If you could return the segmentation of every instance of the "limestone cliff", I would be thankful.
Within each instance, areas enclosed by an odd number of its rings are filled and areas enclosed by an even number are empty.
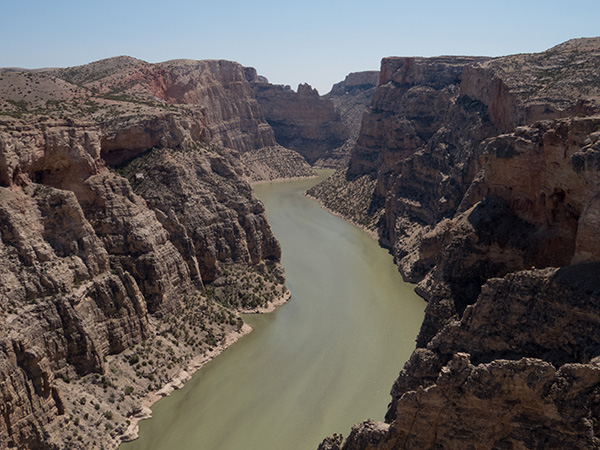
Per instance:
[[[237,150],[242,154],[255,151],[264,154],[265,150],[279,161],[274,170],[281,168],[284,172],[272,174],[275,178],[313,175],[312,169],[305,163],[300,163],[294,152],[277,145],[272,129],[265,120],[246,76],[246,69],[235,62],[220,60],[201,61],[177,60],[154,64],[124,56],[103,60],[82,66],[38,72],[3,72],[0,82],[0,112],[20,118],[43,116],[58,117],[84,117],[102,124],[102,146],[105,160],[111,164],[119,164],[154,147],[187,147],[199,141]],[[259,175],[248,171],[247,177],[258,179]]]
[[[292,149],[300,153],[311,164],[328,155],[335,149],[343,145],[348,137],[348,131],[335,107],[333,102],[320,97],[317,91],[307,84],[300,84],[297,93],[286,87],[253,80],[252,85],[258,102],[266,120],[273,129],[277,142],[284,147]]]
[[[517,272],[502,279],[491,279],[484,286],[476,304],[468,307],[461,320],[453,322],[445,328],[424,348],[417,348],[392,388],[392,400],[385,425],[370,421],[355,426],[344,444],[331,438],[321,445],[320,449],[364,449],[479,448],[574,448],[587,449],[600,447],[598,436],[600,366],[598,362],[598,275],[600,268],[597,263],[584,263],[566,268]]]
[[[155,393],[170,381],[185,379],[187,372],[213,356],[247,330],[237,312],[263,309],[286,298],[279,246],[270,229],[263,206],[254,196],[238,151],[221,147],[225,141],[251,154],[253,146],[262,146],[261,136],[273,136],[264,121],[252,119],[252,103],[242,113],[234,109],[244,104],[243,92],[229,103],[217,103],[233,95],[219,91],[232,78],[230,90],[248,88],[233,75],[219,72],[207,62],[211,77],[217,72],[222,84],[212,79],[213,104],[176,105],[151,97],[124,75],[157,68],[127,57],[57,74],[10,73],[1,81],[3,115],[0,123],[0,448],[58,449],[58,448],[115,448],[122,439],[133,437],[135,424]],[[31,102],[18,102],[9,84],[19,82],[36,90]],[[124,98],[99,91],[110,88],[110,79],[131,83]],[[203,70],[192,63],[191,84]],[[235,289],[236,297],[222,287],[244,283]],[[107,169],[107,163],[119,165],[118,174]]]
[[[333,180],[339,192],[352,192],[352,185],[372,186],[372,191],[362,192],[363,205],[380,205],[381,221],[372,223],[382,242],[390,246],[404,277],[418,284],[417,291],[429,301],[415,351],[394,384],[386,423],[366,422],[355,427],[344,443],[339,435],[323,441],[321,449],[480,448],[600,448],[597,399],[600,339],[596,336],[599,268],[597,203],[600,190],[597,140],[600,127],[597,74],[600,55],[600,39],[570,41],[543,53],[481,60],[463,58],[385,59],[382,64],[381,81],[366,117],[347,172]],[[329,205],[344,203],[329,190]],[[364,215],[366,208],[352,210]]]
[[[156,149],[131,163],[122,170],[129,178],[137,193],[143,197],[172,235],[182,235],[177,245],[183,249],[191,247],[192,253],[188,265],[201,275],[203,281],[212,282],[217,275],[219,262],[255,265],[264,260],[278,261],[280,257],[280,248],[270,229],[262,203],[253,195],[250,185],[240,181],[244,171],[241,164],[231,164],[237,156],[231,151],[199,146],[191,150],[175,152],[167,149]]]
[[[460,198],[460,192],[455,193],[457,182],[446,173],[439,173],[442,167],[460,180],[472,175],[469,166],[462,162],[472,150],[471,134],[478,136],[481,121],[479,110],[463,111],[459,97],[459,88],[464,70],[471,65],[486,59],[469,57],[440,57],[436,58],[385,58],[382,62],[378,85],[369,108],[363,117],[360,134],[351,155],[348,169],[313,189],[313,193],[329,208],[335,210],[339,204],[346,208],[350,202],[369,206],[365,208],[352,207],[351,218],[355,223],[370,224],[372,232],[378,233],[382,242],[390,246],[396,243],[396,209],[414,217],[403,221],[400,233],[411,235],[423,223],[435,223],[441,212],[449,207],[447,201],[440,201],[440,196],[453,198],[455,204]],[[438,140],[442,142],[433,154],[427,153],[417,165],[408,157],[425,152],[426,148],[434,145]],[[446,154],[459,148],[461,153],[450,158]],[[447,120],[460,126],[456,129],[445,126]],[[343,192],[355,192],[347,200]],[[393,185],[401,182],[407,185],[401,188]],[[450,133],[466,134],[466,136],[450,136]],[[450,112],[457,105],[461,112]],[[373,221],[374,215],[382,219]],[[495,128],[487,134],[496,132]]]
[[[335,107],[339,112],[343,122],[348,130],[348,138],[342,146],[333,150],[331,156],[323,158],[315,163],[315,166],[338,169],[343,168],[348,164],[351,152],[358,139],[363,115],[370,104],[375,91],[379,78],[379,71],[367,71],[361,72],[350,73],[343,81],[335,84],[330,92],[323,97],[332,101]]]

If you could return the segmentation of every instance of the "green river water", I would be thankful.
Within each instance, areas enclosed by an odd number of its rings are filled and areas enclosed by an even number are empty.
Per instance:
[[[183,388],[153,406],[153,418],[140,424],[140,439],[123,445],[118,450],[315,450],[323,438],[336,432],[347,435],[352,425],[368,418],[382,420],[390,399],[389,391],[402,366],[414,348],[414,341],[423,318],[425,304],[401,278],[389,254],[365,233],[326,211],[303,194],[318,178],[256,185],[255,191],[265,204],[269,221],[282,247],[282,260],[292,297],[289,303],[269,315],[248,315],[243,318],[255,329],[200,370]]]

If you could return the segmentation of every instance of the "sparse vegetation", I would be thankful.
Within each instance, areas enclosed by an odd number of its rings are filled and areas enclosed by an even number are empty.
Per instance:
[[[216,263],[214,282],[207,284],[204,290],[186,289],[186,294],[174,300],[173,310],[166,308],[155,316],[149,315],[144,330],[116,344],[83,352],[81,367],[67,363],[54,374],[53,384],[60,391],[62,412],[46,426],[52,436],[62,436],[57,448],[74,449],[97,448],[108,433],[112,438],[122,434],[140,411],[142,399],[162,388],[191,365],[215,355],[243,326],[240,311],[257,309],[286,294],[276,264],[270,263],[249,267],[245,264],[226,264]],[[165,111],[186,118],[198,113],[201,108],[193,105],[171,105],[149,94],[138,94],[129,90],[133,85],[129,79],[112,79],[116,71],[93,75],[81,67],[40,73],[3,73],[0,82],[0,120],[5,128],[18,132],[22,123],[35,123],[47,137],[66,124],[88,121],[99,128],[109,129],[140,121],[140,117],[164,117]],[[175,154],[197,165],[193,167],[210,175],[203,198],[199,200],[219,214],[228,213],[247,206],[236,204],[238,198],[251,195],[250,187],[243,183],[241,192],[230,172],[228,150],[212,144],[188,141],[177,149],[154,148],[127,166],[114,171],[127,177],[135,187],[142,186],[143,176],[156,162]],[[88,290],[95,281],[84,272],[72,270],[73,260],[53,255],[50,261],[43,261],[42,269],[69,274],[71,283],[64,286],[67,292],[39,297],[33,296],[26,306],[10,299],[1,308],[3,314],[14,314],[16,321],[25,306],[36,312],[64,305],[68,308],[77,308],[95,296]],[[41,174],[26,189],[27,195],[41,203],[57,189],[43,184],[44,178]],[[127,269],[111,259],[110,268],[99,275],[115,283],[123,282]],[[122,308],[121,299],[112,298],[107,301],[111,321],[120,319],[119,314],[137,314]],[[110,184],[116,177],[107,172],[99,174],[98,180]],[[79,296],[69,297],[77,288]],[[15,122],[11,117],[25,120]]]
[[[220,304],[237,310],[250,311],[263,307],[267,307],[269,303],[285,295],[285,289],[278,278],[277,269],[273,264],[265,263],[254,267],[232,264],[220,266],[220,277],[213,283],[205,287],[204,293],[209,299],[213,299]],[[217,318],[222,322],[226,321],[232,325],[236,325],[237,321],[233,316]]]
[[[319,184],[310,189],[307,193],[322,203],[324,207],[371,232],[376,231],[383,216],[384,199],[377,196],[375,189],[377,180],[368,175],[364,175],[353,180],[346,180],[344,170],[335,173]]]

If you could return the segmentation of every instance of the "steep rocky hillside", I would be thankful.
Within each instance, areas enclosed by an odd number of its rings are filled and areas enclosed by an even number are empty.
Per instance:
[[[540,54],[510,56],[493,59],[457,58],[384,58],[380,82],[346,171],[311,193],[341,212],[345,192],[361,192],[362,200],[353,199],[352,219],[371,227],[383,243],[390,246],[404,278],[419,284],[416,291],[429,301],[415,351],[394,384],[385,424],[369,421],[356,426],[344,442],[339,434],[324,441],[321,449],[480,448],[600,448],[598,395],[600,344],[598,311],[600,270],[598,198],[600,194],[599,134],[600,126],[600,84],[597,77],[600,60],[600,38],[570,41]],[[381,220],[368,223],[365,214],[380,214]]]
[[[321,98],[317,90],[306,84],[299,85],[296,92],[285,86],[269,84],[258,78],[251,78],[254,91],[258,102],[266,120],[273,129],[277,142],[285,147],[292,149],[302,154],[310,164],[315,164],[320,158],[330,158],[333,151],[344,144],[348,137],[348,131],[332,101]]]
[[[254,69],[247,68],[246,76],[252,85],[257,99],[267,121],[273,129],[277,142],[285,147],[292,149],[302,154],[311,165],[318,168],[342,168],[348,164],[350,153],[358,137],[362,116],[371,100],[378,82],[379,72],[374,71],[353,73],[348,75],[345,80],[333,86],[332,91],[321,97],[317,91],[306,84],[299,85],[296,93],[289,86],[271,85],[266,78],[258,76]]]
[[[0,412],[0,447],[26,449],[114,449],[121,441],[135,437],[137,420],[148,415],[150,403],[178,387],[196,369],[249,330],[238,314],[244,311],[268,311],[288,298],[280,261],[280,248],[270,229],[262,203],[253,194],[247,179],[308,175],[313,172],[299,154],[277,145],[269,125],[263,120],[241,66],[223,61],[198,62],[182,61],[153,65],[123,56],[76,68],[37,72],[0,71],[0,329]],[[252,155],[253,168],[243,162],[244,155]]]
[[[343,168],[348,164],[351,152],[358,138],[360,130],[363,115],[370,104],[378,83],[379,77],[379,71],[367,71],[361,72],[350,73],[343,81],[335,84],[330,92],[322,97],[332,101],[336,109],[340,113],[342,121],[348,130],[348,138],[342,146],[335,149],[331,152],[331,156],[322,158],[315,163],[316,167],[332,168],[336,169]]]
[[[236,150],[243,154],[257,151],[259,156],[266,152],[278,158],[276,168],[281,168],[285,172],[273,174],[276,178],[313,175],[312,170],[288,149],[284,149],[276,142],[272,129],[264,119],[250,84],[246,79],[246,69],[235,62],[218,60],[208,61],[177,60],[154,64],[123,56],[76,67],[37,72],[0,71],[0,112],[17,118],[42,117],[61,118],[72,117],[85,118],[100,124],[103,132],[103,157],[110,165],[119,164],[153,147],[189,147],[193,142],[200,141]],[[246,174],[253,179],[260,179],[260,175],[250,171]]]
[[[279,246],[270,229],[261,203],[253,195],[249,184],[242,180],[243,167],[235,152],[199,143],[189,149],[156,149],[130,162],[120,170],[129,180],[108,170],[102,158],[102,132],[95,123],[45,119],[40,123],[5,118],[0,125],[0,211],[1,219],[0,312],[3,316],[0,362],[4,382],[0,387],[4,420],[0,426],[1,447],[32,448],[110,448],[132,433],[138,416],[167,382],[187,378],[187,371],[213,355],[246,330],[237,311],[264,309],[286,298]],[[218,287],[224,284],[235,287],[236,296]]]

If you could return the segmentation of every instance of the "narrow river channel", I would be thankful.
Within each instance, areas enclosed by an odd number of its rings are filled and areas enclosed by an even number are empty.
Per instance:
[[[255,330],[196,373],[186,386],[153,406],[153,419],[141,422],[139,440],[121,446],[119,450],[315,450],[323,438],[336,432],[347,435],[353,424],[368,418],[382,420],[389,400],[389,391],[402,366],[414,348],[414,341],[422,321],[425,304],[401,278],[389,254],[365,233],[326,211],[303,194],[318,178],[256,185],[255,191],[265,204],[269,221],[282,247],[288,287],[292,294],[290,302],[271,314],[243,317]]]

